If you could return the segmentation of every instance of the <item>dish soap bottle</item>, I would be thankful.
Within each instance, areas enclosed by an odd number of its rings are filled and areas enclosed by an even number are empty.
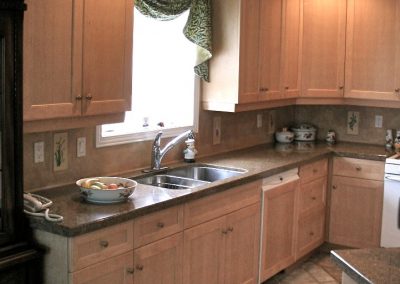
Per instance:
[[[197,154],[197,150],[195,148],[195,140],[193,139],[188,139],[185,141],[186,145],[186,149],[183,151],[184,155],[184,161],[190,163],[196,162],[195,161],[195,155]]]

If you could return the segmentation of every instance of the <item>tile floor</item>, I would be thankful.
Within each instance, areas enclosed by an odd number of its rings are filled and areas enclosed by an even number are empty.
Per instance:
[[[341,283],[341,271],[335,263],[330,259],[329,253],[323,252],[318,252],[312,256],[304,262],[300,264],[294,268],[284,272],[280,273],[266,281],[263,284],[322,284],[336,284]]]

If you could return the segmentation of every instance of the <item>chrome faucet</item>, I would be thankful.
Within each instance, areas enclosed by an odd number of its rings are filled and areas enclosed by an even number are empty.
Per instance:
[[[161,164],[161,162],[166,153],[170,150],[182,140],[186,138],[194,138],[194,133],[192,130],[188,130],[181,134],[176,137],[168,143],[167,143],[163,149],[160,148],[160,142],[162,134],[163,134],[162,131],[158,132],[154,140],[152,148],[151,157],[151,166],[150,171],[156,171],[162,169]]]

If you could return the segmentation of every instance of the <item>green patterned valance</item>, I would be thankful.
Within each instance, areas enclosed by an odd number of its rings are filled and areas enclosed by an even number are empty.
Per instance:
[[[211,0],[135,0],[135,6],[142,14],[156,19],[165,21],[174,19],[190,8],[188,20],[184,28],[183,32],[187,39],[197,45],[197,55],[196,64],[194,68],[195,74],[207,81],[209,81],[208,61],[212,56],[212,25],[211,4]]]

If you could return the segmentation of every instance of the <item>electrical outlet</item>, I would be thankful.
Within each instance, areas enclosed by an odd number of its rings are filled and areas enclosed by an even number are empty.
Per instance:
[[[382,128],[383,124],[383,116],[381,115],[376,115],[375,118],[375,128]]]
[[[261,128],[262,126],[262,114],[257,114],[257,128]]]
[[[42,141],[34,143],[34,163],[39,163],[44,162],[44,143],[45,142]]]
[[[221,140],[221,117],[218,116],[213,118],[213,145],[220,144]]]
[[[274,110],[270,110],[268,114],[268,134],[274,134],[276,129],[276,112]]]
[[[77,138],[77,157],[82,157],[86,156],[86,137],[81,137]]]

